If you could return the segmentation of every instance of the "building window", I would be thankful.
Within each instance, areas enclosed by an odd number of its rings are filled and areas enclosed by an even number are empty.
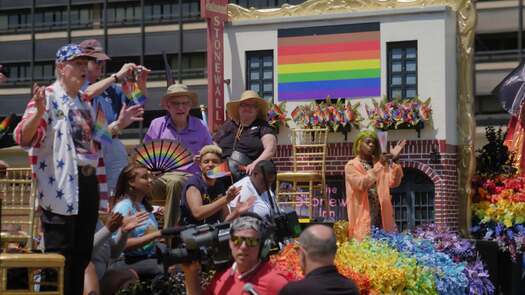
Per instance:
[[[254,90],[262,97],[269,101],[273,101],[274,91],[273,93],[274,86],[273,71],[274,73],[273,50],[266,50],[264,51],[252,51],[246,52],[246,89]]]
[[[395,215],[395,221],[399,231],[410,230],[420,225],[434,222],[434,205],[435,195],[434,184],[430,178],[420,171],[416,169],[404,169],[404,175],[403,180],[400,186],[392,190],[392,199]]]
[[[387,82],[388,96],[389,100],[400,98],[413,98],[417,96],[417,41],[408,41],[406,42],[389,42],[387,45],[388,57],[387,55],[388,75]]]

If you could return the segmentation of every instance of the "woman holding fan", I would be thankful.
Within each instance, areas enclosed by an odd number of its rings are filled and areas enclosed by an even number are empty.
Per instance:
[[[207,145],[200,150],[198,163],[201,173],[190,176],[183,186],[181,197],[181,225],[187,225],[192,224],[194,225],[219,223],[223,220],[228,221],[237,217],[242,213],[250,209],[253,204],[255,197],[240,204],[229,213],[227,204],[238,196],[241,188],[232,186],[227,190],[222,181],[218,181],[213,173],[215,168],[222,162],[222,151],[217,145]]]

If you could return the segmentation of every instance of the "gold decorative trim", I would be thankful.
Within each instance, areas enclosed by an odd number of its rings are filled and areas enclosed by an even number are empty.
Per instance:
[[[402,8],[417,8],[435,6],[447,6],[456,12],[456,16],[458,32],[458,54],[457,58],[458,64],[458,87],[457,91],[458,115],[458,174],[459,179],[458,183],[459,227],[463,234],[468,235],[469,231],[471,215],[470,209],[472,192],[470,185],[471,179],[475,171],[475,154],[474,145],[475,133],[473,71],[474,40],[476,20],[476,11],[472,0],[309,0],[299,5],[284,4],[281,8],[267,9],[244,8],[234,4],[228,4],[228,16],[230,21],[264,19],[289,16],[309,16],[350,12],[358,12]]]

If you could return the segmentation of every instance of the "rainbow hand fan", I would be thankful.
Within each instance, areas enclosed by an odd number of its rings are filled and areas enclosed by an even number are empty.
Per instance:
[[[136,153],[134,157],[137,162],[151,171],[168,172],[176,170],[184,170],[193,164],[193,156],[191,151],[178,141],[168,140],[158,140],[139,145],[135,149]]]
[[[211,170],[210,169],[207,173],[208,178],[214,179],[219,178],[226,176],[230,176],[231,174],[231,172],[228,166],[228,162],[226,161],[223,162]]]

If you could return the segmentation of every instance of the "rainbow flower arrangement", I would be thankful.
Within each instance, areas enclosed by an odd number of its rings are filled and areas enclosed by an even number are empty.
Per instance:
[[[381,102],[373,101],[373,106],[364,105],[371,125],[376,129],[387,130],[403,128],[416,128],[416,130],[421,129],[422,123],[426,121],[430,120],[432,111],[430,104],[431,99],[429,97],[425,102],[417,98],[411,99],[399,99],[387,101],[385,97]]]
[[[472,209],[473,220],[472,233],[479,238],[496,242],[501,250],[509,253],[512,259],[516,261],[525,254],[525,176],[519,175],[513,165],[513,157],[504,144],[504,135],[501,130],[496,131],[493,127],[486,127],[486,134],[488,143],[478,151],[477,160],[477,176],[473,178],[472,187],[474,191]]]
[[[474,184],[476,189],[476,193],[472,207],[473,216],[475,217],[472,232],[487,240],[495,241],[502,250],[510,253],[511,257],[515,260],[525,252],[525,176],[508,176],[500,175],[490,178],[478,178]]]
[[[317,103],[313,102],[307,105],[298,105],[291,113],[291,117],[297,126],[304,128],[329,128],[330,131],[341,132],[347,140],[347,134],[351,131],[352,127],[359,128],[359,124],[363,119],[358,110],[360,103],[353,104],[349,101],[345,101],[344,99],[339,99],[333,104],[329,96],[325,102]]]
[[[268,113],[268,117],[267,121],[270,126],[271,127],[278,131],[282,125],[288,127],[288,121],[290,120],[287,116],[286,106],[286,102],[282,102],[275,104],[269,102]]]
[[[494,294],[494,287],[488,278],[488,274],[471,244],[450,231],[432,226],[428,226],[419,228],[411,234],[394,234],[386,233],[380,230],[374,230],[371,236],[360,242],[346,239],[344,228],[348,223],[338,221],[334,226],[338,242],[338,250],[335,263],[340,273],[353,280],[360,290],[360,294]],[[294,280],[302,278],[299,262],[298,253],[293,246],[289,246],[270,260],[279,269],[289,273],[289,279]]]

